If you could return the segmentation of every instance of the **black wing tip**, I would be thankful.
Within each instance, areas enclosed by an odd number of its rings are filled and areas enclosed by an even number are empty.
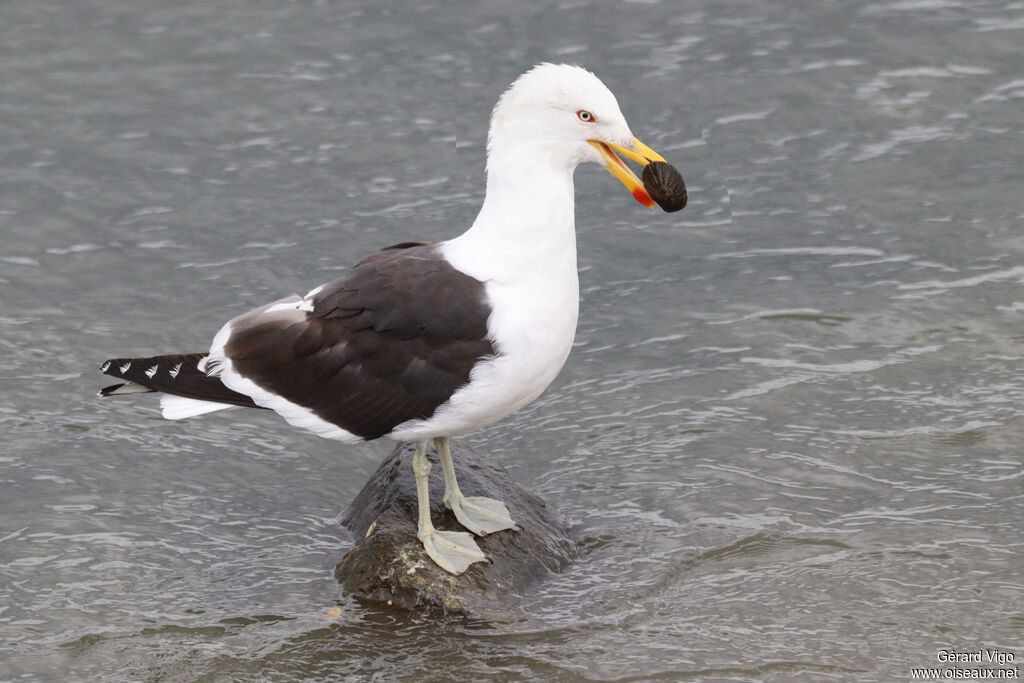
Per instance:
[[[98,391],[98,396],[103,397],[107,397],[115,394],[117,390],[125,386],[125,383],[118,383],[120,384],[111,385],[103,388]]]
[[[106,397],[125,394],[144,393],[152,393],[157,391],[157,390],[135,382],[126,382],[104,387],[97,393],[101,397]]]
[[[144,359],[130,358],[114,358],[104,361],[100,366],[100,371],[104,374],[114,377],[121,378],[125,378],[125,374],[132,363]]]

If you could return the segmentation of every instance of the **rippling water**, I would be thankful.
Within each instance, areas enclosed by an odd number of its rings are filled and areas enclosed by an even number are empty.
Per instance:
[[[1022,511],[1024,223],[1024,5],[1010,1],[891,0],[839,3],[481,3],[456,10],[444,3],[178,2],[42,1],[1,7],[0,301],[0,679],[215,680],[327,678],[777,681],[905,680],[913,667],[936,666],[939,650],[997,649],[1024,660]],[[635,132],[682,169],[692,202],[683,214],[647,213],[598,168],[576,173],[583,306],[575,353],[552,389],[527,410],[466,440],[587,530],[587,553],[571,570],[521,598],[521,615],[504,623],[425,619],[339,598],[330,570],[352,542],[334,521],[388,450],[388,445],[344,446],[293,431],[273,416],[238,412],[182,423],[162,421],[153,400],[97,401],[98,363],[112,355],[201,350],[223,320],[253,305],[323,282],[374,248],[409,238],[443,239],[464,229],[480,203],[486,116],[501,89],[525,67],[544,59],[585,63],[616,91]]]

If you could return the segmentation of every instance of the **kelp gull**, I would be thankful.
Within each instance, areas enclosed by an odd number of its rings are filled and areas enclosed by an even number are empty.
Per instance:
[[[460,236],[440,243],[410,242],[394,245],[363,259],[344,276],[300,296],[284,298],[234,318],[217,333],[208,352],[108,360],[101,371],[128,382],[103,389],[102,396],[141,391],[160,391],[163,417],[176,420],[237,406],[269,408],[293,425],[346,442],[381,438],[416,444],[413,464],[419,497],[418,535],[431,559],[455,575],[486,558],[469,533],[436,531],[430,519],[427,479],[431,466],[425,455],[428,440],[435,440],[446,483],[445,502],[465,528],[479,535],[515,528],[506,505],[490,498],[464,498],[456,482],[448,440],[498,421],[536,399],[557,375],[570,352],[577,323],[578,289],[574,219],[573,171],[581,162],[600,163],[625,185],[637,200],[653,209],[652,198],[618,153],[642,165],[665,160],[633,136],[614,96],[598,78],[581,67],[544,63],[521,75],[500,98],[493,111],[489,130],[486,197],[474,224]]]

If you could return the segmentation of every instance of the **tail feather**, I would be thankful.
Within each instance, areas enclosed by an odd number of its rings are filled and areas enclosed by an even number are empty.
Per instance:
[[[162,416],[166,419],[173,420],[179,420],[217,411],[238,409],[239,406],[216,402],[200,400],[163,393],[160,396],[160,404]]]
[[[108,360],[100,366],[103,373],[127,382],[106,387],[100,390],[100,396],[108,396],[140,392],[158,392],[203,401],[247,407],[258,407],[249,396],[234,391],[225,386],[219,377],[209,376],[199,366],[208,354],[198,353],[165,355],[145,358],[121,358]]]

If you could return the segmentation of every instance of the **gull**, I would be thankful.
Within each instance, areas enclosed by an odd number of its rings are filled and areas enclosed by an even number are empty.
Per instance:
[[[520,75],[501,96],[492,113],[487,142],[486,195],[476,219],[463,234],[441,242],[410,241],[390,246],[362,259],[343,276],[299,296],[289,296],[237,316],[220,328],[207,352],[113,359],[102,364],[102,372],[125,381],[100,391],[102,396],[159,391],[164,418],[181,419],[235,407],[270,408],[294,426],[343,442],[383,439],[416,444],[412,462],[418,494],[418,537],[430,558],[445,571],[459,575],[474,563],[488,560],[472,537],[517,528],[505,503],[489,498],[463,496],[456,478],[448,441],[499,421],[535,400],[554,380],[570,353],[577,325],[579,297],[574,209],[573,171],[583,163],[596,163],[607,169],[641,203],[653,209],[654,201],[622,156],[642,166],[665,160],[633,135],[612,92],[593,73],[575,65],[543,63]],[[445,482],[444,503],[468,532],[436,530],[430,517],[426,448],[434,441]]]

